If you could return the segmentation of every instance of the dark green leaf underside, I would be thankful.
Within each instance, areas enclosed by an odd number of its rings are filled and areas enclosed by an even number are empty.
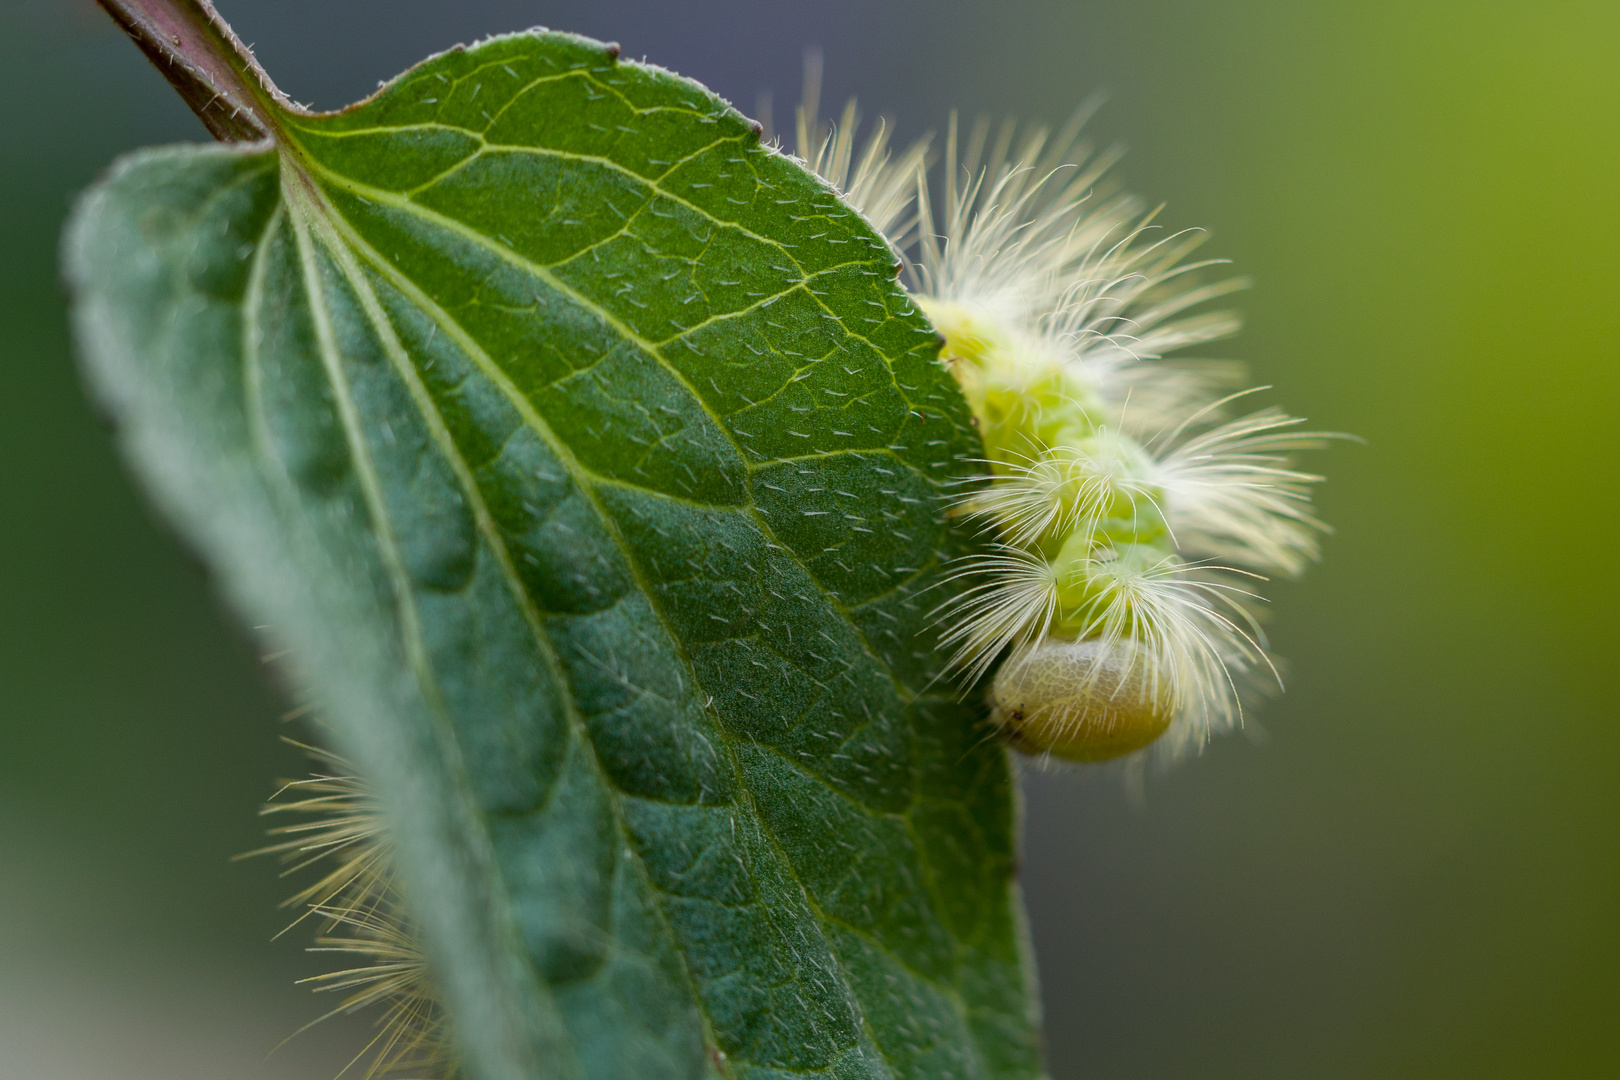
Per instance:
[[[1012,874],[1012,793],[1005,756],[941,687],[922,594],[955,550],[941,496],[977,453],[962,399],[938,365],[935,335],[893,281],[893,255],[855,214],[703,88],[566,35],[532,33],[442,54],[340,115],[282,117],[281,149],[184,148],[133,157],[85,203],[69,246],[87,364],[153,491],[217,568],[237,603],[284,641],[307,688],[388,802],[405,878],[471,1073],[482,1080],[534,1077],[1031,1077],[1039,1070]]]

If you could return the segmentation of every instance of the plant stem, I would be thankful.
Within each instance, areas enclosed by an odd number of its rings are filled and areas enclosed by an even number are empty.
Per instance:
[[[100,5],[136,43],[218,140],[229,143],[265,140],[275,129],[274,108],[285,107],[286,99],[208,0],[97,0]]]

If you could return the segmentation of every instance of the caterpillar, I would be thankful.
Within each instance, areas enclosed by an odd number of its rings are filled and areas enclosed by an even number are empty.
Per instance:
[[[941,356],[964,392],[986,447],[980,475],[954,502],[954,513],[988,533],[989,550],[955,566],[949,576],[966,586],[936,612],[952,669],[965,685],[976,684],[1002,661],[989,687],[991,719],[1017,750],[1075,761],[1103,761],[1147,749],[1174,759],[1240,722],[1242,690],[1267,677],[1281,688],[1255,615],[1256,585],[1271,575],[1294,577],[1319,556],[1318,538],[1327,528],[1310,510],[1310,490],[1322,477],[1295,469],[1291,455],[1337,436],[1300,430],[1301,421],[1272,406],[1231,416],[1247,396],[1241,364],[1168,359],[1173,353],[1228,337],[1240,326],[1232,313],[1201,308],[1247,285],[1246,278],[1205,276],[1225,260],[1192,258],[1206,236],[1196,229],[1159,235],[1155,211],[1131,194],[1105,190],[1116,152],[1096,152],[1078,138],[1095,105],[1084,105],[1062,130],[979,121],[961,143],[954,114],[947,131],[939,204],[928,174],[929,139],[894,152],[883,124],[860,144],[858,112],[852,100],[835,126],[817,122],[813,65],[796,130],[798,155],[868,217],[905,261],[904,282],[942,336]]]

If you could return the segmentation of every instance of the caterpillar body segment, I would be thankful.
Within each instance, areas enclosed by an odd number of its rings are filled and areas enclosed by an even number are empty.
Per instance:
[[[1068,641],[1053,637],[1000,666],[990,692],[991,720],[1004,731],[1012,745],[1025,751],[1083,763],[1106,760],[1143,749],[1165,733],[1173,716],[1173,700],[1134,649],[1110,648],[1100,640]]]

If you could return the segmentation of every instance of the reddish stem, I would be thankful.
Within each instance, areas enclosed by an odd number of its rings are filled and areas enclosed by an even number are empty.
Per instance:
[[[208,0],[97,0],[100,4],[137,44],[219,141],[230,143],[262,140],[275,131],[274,110],[286,107],[286,99]]]

